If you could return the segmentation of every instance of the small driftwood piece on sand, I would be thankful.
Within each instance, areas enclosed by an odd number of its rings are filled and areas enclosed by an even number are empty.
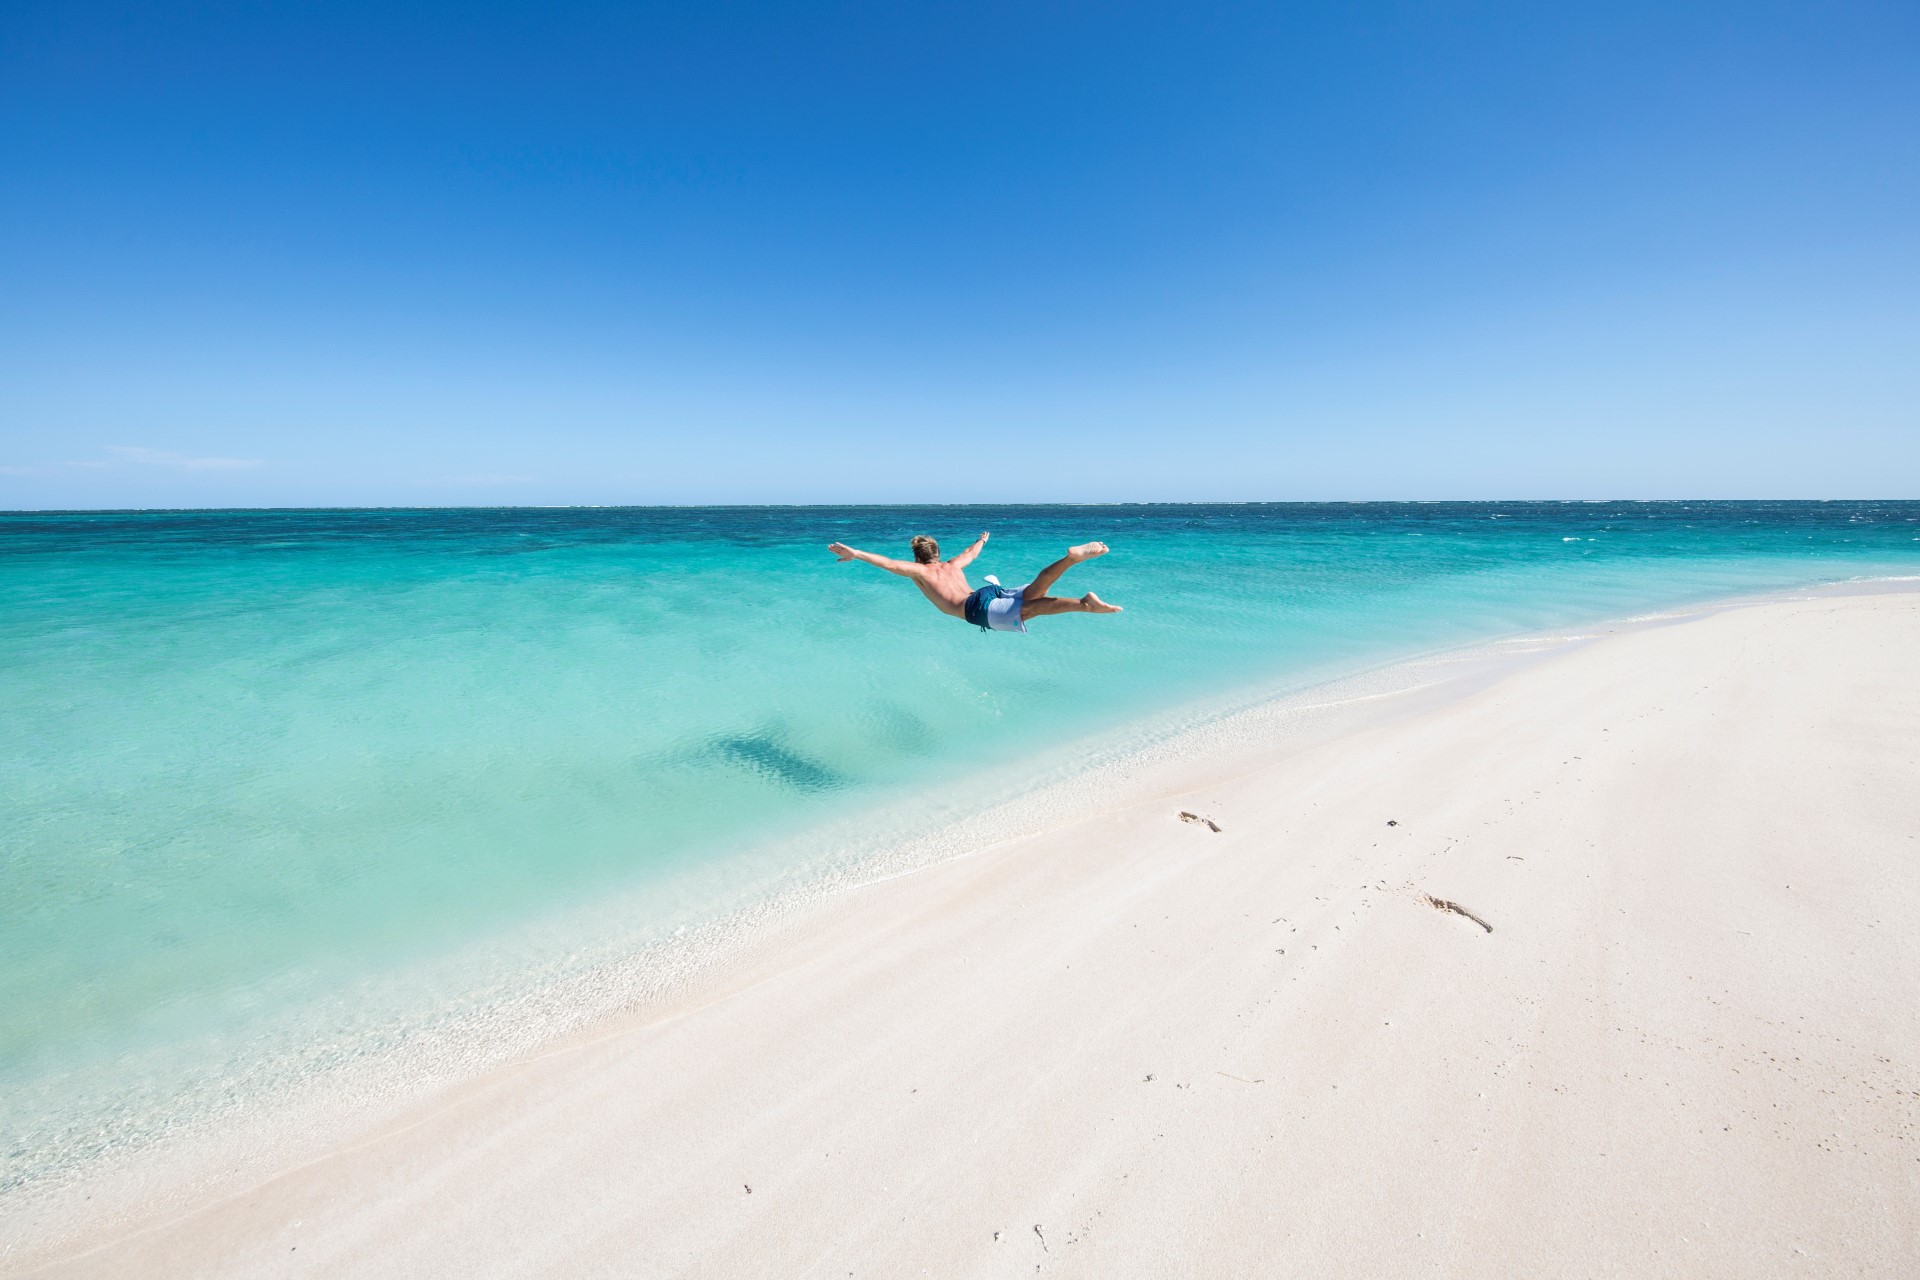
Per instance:
[[[1178,815],[1183,822],[1202,824],[1217,833],[1223,830],[1220,826],[1211,819],[1188,811],[1180,811]]]
[[[1456,902],[1427,895],[1423,895],[1426,902],[1436,909],[1451,912],[1462,916],[1481,926],[1489,934],[1493,931],[1492,926],[1475,913]]]

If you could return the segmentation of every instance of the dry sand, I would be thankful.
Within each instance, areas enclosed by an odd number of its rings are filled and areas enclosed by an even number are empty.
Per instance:
[[[749,964],[667,1013],[612,1026],[439,1098],[382,1134],[216,1204],[53,1263],[49,1275],[340,1276],[1720,1276],[1920,1275],[1920,593],[1769,603],[1597,641],[1520,670],[1469,697],[1336,740],[1169,800],[1146,789],[1131,807],[842,896],[762,946]],[[1429,905],[1454,901],[1492,926]]]

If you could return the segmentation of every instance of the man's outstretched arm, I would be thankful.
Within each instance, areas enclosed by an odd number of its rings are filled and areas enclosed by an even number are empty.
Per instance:
[[[989,533],[983,531],[978,540],[958,555],[952,558],[949,562],[957,567],[963,568],[974,560],[984,547],[990,537]]]
[[[855,549],[837,542],[830,545],[828,549],[842,561],[859,560],[879,567],[891,573],[910,577],[914,576],[919,567],[917,563],[891,559]]]

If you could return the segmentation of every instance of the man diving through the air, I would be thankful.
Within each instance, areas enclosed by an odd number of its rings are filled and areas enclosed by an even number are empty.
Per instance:
[[[969,586],[963,568],[975,559],[990,537],[983,532],[978,540],[952,560],[940,561],[937,541],[924,535],[912,538],[913,562],[895,560],[834,543],[828,548],[843,562],[857,559],[912,580],[938,609],[984,629],[1025,632],[1025,620],[1059,613],[1118,613],[1122,608],[1103,602],[1092,591],[1079,598],[1055,598],[1046,593],[1067,569],[1080,562],[1107,553],[1106,543],[1091,542],[1070,548],[1066,556],[1043,569],[1029,584],[1014,590],[991,583],[976,590]]]

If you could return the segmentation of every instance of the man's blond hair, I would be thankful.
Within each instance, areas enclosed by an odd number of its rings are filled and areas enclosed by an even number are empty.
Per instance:
[[[917,535],[911,539],[911,545],[916,561],[923,564],[929,564],[937,562],[939,558],[938,544],[934,538],[924,535]]]

